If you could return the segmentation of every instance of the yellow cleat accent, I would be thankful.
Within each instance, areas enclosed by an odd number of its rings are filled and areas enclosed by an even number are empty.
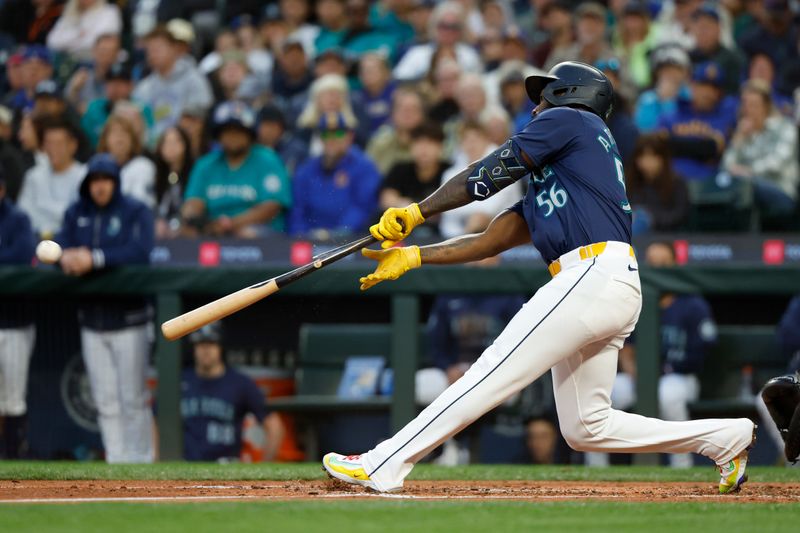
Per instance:
[[[346,483],[360,485],[377,491],[378,489],[370,479],[361,462],[360,455],[345,456],[337,453],[329,453],[324,456],[322,461],[324,469],[330,477],[337,479]]]

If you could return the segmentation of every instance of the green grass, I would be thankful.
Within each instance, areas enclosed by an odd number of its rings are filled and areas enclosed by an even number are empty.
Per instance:
[[[193,533],[234,531],[243,533],[283,532],[292,531],[333,533],[343,531],[348,533],[410,531],[425,533],[479,531],[483,533],[512,531],[615,532],[677,533],[683,531],[717,531],[721,529],[742,533],[751,531],[784,533],[800,521],[800,505],[675,503],[669,504],[650,503],[566,502],[533,504],[521,502],[400,502],[373,500],[364,501],[162,504],[88,504],[0,506],[0,522],[4,531],[45,533],[58,531],[127,533],[189,531]]]
[[[68,480],[118,479],[193,480],[272,480],[323,479],[324,475],[318,463],[282,464],[161,463],[149,465],[109,465],[99,462],[0,462],[0,479],[45,479]],[[713,481],[716,474],[711,465],[684,470],[677,470],[660,467],[614,467],[599,469],[580,466],[477,465],[450,468],[423,464],[416,467],[408,479],[433,480],[517,480],[636,481]],[[774,467],[750,467],[748,472],[752,481],[785,482],[800,482],[800,470]]]

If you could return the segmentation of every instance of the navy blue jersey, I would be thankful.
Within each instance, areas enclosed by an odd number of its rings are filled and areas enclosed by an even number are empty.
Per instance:
[[[779,324],[777,330],[778,343],[783,354],[789,362],[789,371],[794,372],[800,370],[800,294],[792,299]]]
[[[617,241],[629,243],[631,239],[631,209],[626,196],[622,161],[615,141],[607,126],[600,117],[588,111],[564,107],[546,109],[533,118],[523,130],[511,137],[513,149],[523,152],[533,164],[527,195],[511,209],[524,217],[530,230],[533,243],[548,263],[578,247],[602,241]]]
[[[464,296],[443,296],[436,299],[428,322],[431,353],[435,366],[444,370],[458,363],[474,363],[482,353],[502,331],[506,325],[527,301],[524,297],[507,295],[497,296]]]
[[[224,375],[215,379],[206,379],[199,377],[193,369],[186,369],[182,376],[181,412],[183,421],[184,447],[184,460],[213,461],[218,459],[239,457],[242,443],[242,426],[245,415],[251,412],[261,423],[268,414],[263,393],[250,378],[232,369],[227,369]]]
[[[664,373],[694,374],[701,371],[707,350],[716,342],[717,334],[709,304],[702,297],[695,295],[676,295],[674,301],[661,311],[661,343],[662,361]]]

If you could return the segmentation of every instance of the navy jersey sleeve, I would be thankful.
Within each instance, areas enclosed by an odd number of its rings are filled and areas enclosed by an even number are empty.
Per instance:
[[[562,107],[545,110],[533,118],[522,131],[512,136],[512,140],[523,153],[529,157],[536,166],[540,168],[549,163],[567,150],[571,145],[577,134],[584,126],[581,116],[576,110]]]
[[[255,383],[249,378],[243,375],[243,398],[245,411],[253,414],[260,423],[262,423],[269,411],[268,412],[264,395]]]
[[[778,326],[777,333],[778,342],[783,355],[788,360],[792,359],[795,353],[800,352],[800,296],[795,296],[791,301]]]

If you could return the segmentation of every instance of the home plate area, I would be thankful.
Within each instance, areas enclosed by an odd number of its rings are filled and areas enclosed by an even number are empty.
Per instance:
[[[0,485],[0,503],[72,503],[125,501],[170,502],[216,500],[266,500],[375,499],[448,500],[519,500],[535,502],[577,500],[636,501],[700,501],[736,503],[747,502],[772,503],[800,503],[800,483],[747,483],[739,494],[722,496],[716,493],[716,486],[710,483],[680,482],[503,481],[409,481],[401,493],[380,494],[333,480],[263,481],[102,480],[88,481],[26,480],[1,480]]]

